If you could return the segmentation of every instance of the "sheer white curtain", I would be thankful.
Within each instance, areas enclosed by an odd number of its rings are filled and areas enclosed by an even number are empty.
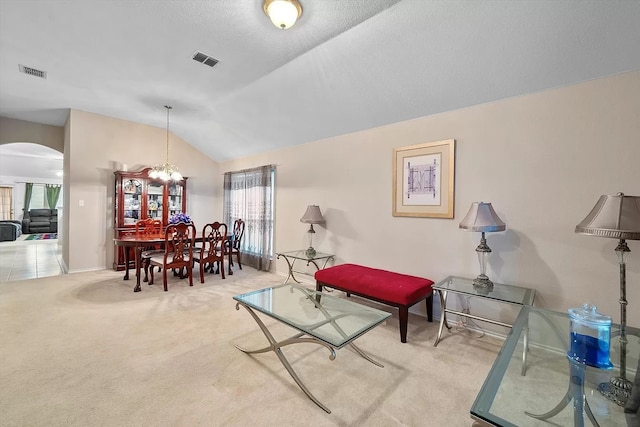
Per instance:
[[[14,218],[12,218],[13,206],[13,199],[12,201],[13,193],[13,187],[0,187],[0,220],[10,220]]]
[[[274,164],[240,171],[224,173],[224,217],[230,231],[236,219],[242,219],[245,223],[245,230],[240,249],[242,253],[242,263],[267,272],[270,268],[273,252],[273,203],[275,168]]]

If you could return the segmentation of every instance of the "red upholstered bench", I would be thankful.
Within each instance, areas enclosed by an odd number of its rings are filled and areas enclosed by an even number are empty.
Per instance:
[[[346,292],[348,296],[352,294],[399,308],[399,318],[401,342],[406,343],[408,312],[409,307],[424,299],[426,303],[428,321],[433,322],[433,301],[432,286],[434,282],[428,279],[352,264],[342,264],[317,271],[315,275],[316,283],[316,290],[320,292],[323,286],[332,288]]]

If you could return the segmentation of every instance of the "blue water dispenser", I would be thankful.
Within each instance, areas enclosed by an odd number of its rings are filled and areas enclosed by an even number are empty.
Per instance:
[[[569,357],[578,362],[600,369],[611,369],[613,366],[610,361],[610,343],[611,327],[612,321],[611,317],[598,312],[596,306],[588,304],[584,304],[581,308],[574,308],[568,310],[570,321],[570,348],[568,354]]]

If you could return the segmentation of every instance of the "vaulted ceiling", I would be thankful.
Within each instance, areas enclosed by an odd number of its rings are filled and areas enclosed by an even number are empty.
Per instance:
[[[0,0],[0,116],[62,126],[72,108],[164,128],[166,123],[165,103],[172,106],[170,130],[215,160],[221,161],[486,102],[552,88],[640,68],[640,0],[591,1],[545,0],[302,0],[303,15],[293,28],[284,31],[276,28],[263,13],[261,0],[106,1],[102,0]],[[220,61],[212,68],[191,59],[198,50]],[[19,64],[46,72],[46,80],[19,72]]]

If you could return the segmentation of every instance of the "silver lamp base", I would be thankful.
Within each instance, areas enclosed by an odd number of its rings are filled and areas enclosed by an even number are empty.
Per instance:
[[[481,288],[489,290],[493,289],[493,282],[486,275],[482,274],[480,274],[477,278],[473,280],[473,286],[477,288]]]
[[[603,396],[619,405],[624,407],[631,394],[632,387],[633,385],[631,381],[621,377],[612,377],[609,382],[604,382],[599,384],[598,389]]]
[[[316,251],[313,247],[309,247],[306,251],[305,253],[308,258],[312,258],[316,256]]]

